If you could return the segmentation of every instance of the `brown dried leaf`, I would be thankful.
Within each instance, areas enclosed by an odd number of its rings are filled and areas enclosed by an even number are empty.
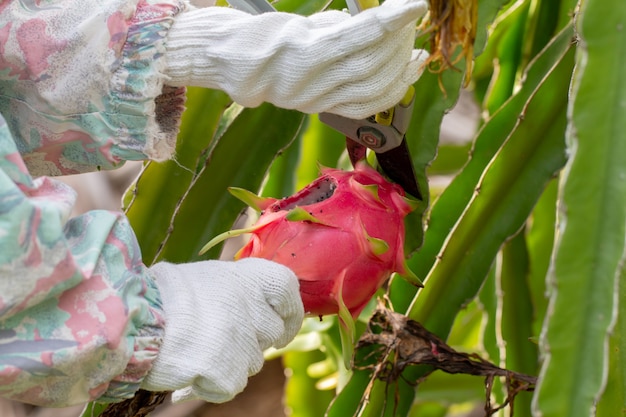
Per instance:
[[[521,391],[533,391],[538,378],[501,368],[475,354],[470,354],[456,351],[435,335],[430,332],[419,323],[380,305],[370,320],[367,331],[361,337],[357,345],[357,354],[363,354],[359,359],[357,355],[355,367],[373,369],[374,377],[392,384],[400,378],[408,365],[429,365],[433,368],[429,373],[437,369],[452,374],[461,373],[485,377],[486,395],[485,412],[488,417],[508,404],[513,407],[514,397]],[[490,400],[493,380],[498,377],[506,378],[507,398],[502,405],[493,407]],[[407,382],[419,384],[420,380]]]

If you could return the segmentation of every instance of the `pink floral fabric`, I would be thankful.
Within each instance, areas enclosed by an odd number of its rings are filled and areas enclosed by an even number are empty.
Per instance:
[[[10,1],[2,1],[0,8],[0,113],[4,115],[25,162],[33,175],[59,175],[91,171],[98,167],[106,169],[118,166],[126,160],[168,159],[173,151],[185,97],[185,88],[165,88],[162,70],[165,37],[175,15],[184,10],[184,4],[174,0],[155,1],[139,0],[32,0]]]
[[[7,0],[0,3],[0,227],[0,396],[38,405],[65,406],[94,400],[117,401],[132,396],[148,371],[160,345],[164,326],[160,297],[152,277],[143,262],[132,230],[123,214],[96,210],[72,219],[69,215],[76,196],[73,190],[49,177],[115,167],[130,159],[167,159],[172,151],[184,102],[185,89],[165,87],[161,70],[164,39],[175,15],[186,7],[178,0]]]

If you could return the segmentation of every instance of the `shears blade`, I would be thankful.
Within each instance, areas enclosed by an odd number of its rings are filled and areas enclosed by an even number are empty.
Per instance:
[[[410,87],[402,101],[389,110],[364,119],[352,119],[329,113],[320,113],[319,118],[324,123],[345,135],[347,139],[346,146],[351,161],[354,166],[360,159],[365,158],[367,148],[372,149],[376,154],[377,160],[384,173],[393,181],[397,183],[408,193],[419,200],[423,200],[417,181],[413,164],[405,134],[411,121],[415,95],[413,87]]]
[[[377,160],[385,174],[393,181],[397,183],[408,193],[422,201],[409,149],[404,136],[410,120],[413,104],[414,90],[409,90],[403,101],[387,112],[380,113],[367,119],[355,120],[327,113],[320,114],[320,120],[346,135],[347,140],[346,144],[353,166],[359,160],[365,157],[367,148],[371,148],[376,152]],[[232,7],[255,15],[270,12],[276,11],[272,4],[265,0],[227,0]],[[347,0],[347,4],[352,15],[357,14],[366,8],[376,5],[378,1],[352,0]]]
[[[401,144],[384,152],[376,153],[376,158],[378,163],[389,179],[399,185],[409,194],[423,202],[423,197],[420,191],[406,138],[403,138]],[[346,147],[349,158],[353,166],[359,161],[366,158],[367,147],[350,137],[346,137]]]
[[[419,189],[414,168],[408,146],[404,137],[400,145],[388,151],[380,153],[376,153],[376,157],[378,162],[385,173],[392,181],[397,183],[408,193],[422,202],[423,197]]]

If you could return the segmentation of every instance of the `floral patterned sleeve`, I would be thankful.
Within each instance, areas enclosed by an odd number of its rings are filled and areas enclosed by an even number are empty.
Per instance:
[[[6,0],[0,3],[0,112],[5,118],[20,152],[32,175],[63,175],[117,167],[127,160],[167,160],[172,155],[184,106],[185,89],[165,86],[167,77],[162,74],[167,33],[177,15],[189,6],[176,0]]]
[[[47,177],[31,179],[4,121],[0,118],[0,262],[0,396],[40,405],[63,406],[85,402],[99,397],[103,401],[120,400],[135,393],[157,354],[164,326],[159,295],[153,280],[142,263],[139,250],[130,226],[121,214],[105,211],[93,211],[81,216],[68,219],[75,197],[73,190],[62,183]]]
[[[68,217],[75,198],[74,191],[49,176],[119,167],[125,160],[166,159],[171,156],[184,103],[185,89],[166,87],[160,70],[166,34],[176,14],[189,7],[176,0],[8,0],[0,2],[0,193],[0,396],[38,405],[65,406],[93,400],[116,401],[132,396],[148,371],[160,345],[164,327],[159,294],[147,268],[143,264],[133,231],[122,214],[96,210],[75,218]]]

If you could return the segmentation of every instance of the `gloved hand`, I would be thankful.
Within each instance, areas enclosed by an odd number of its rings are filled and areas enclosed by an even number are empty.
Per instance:
[[[289,268],[273,262],[256,258],[248,258],[236,262],[210,261],[177,265],[166,263],[158,263],[151,268],[162,297],[166,324],[164,340],[152,369],[142,383],[142,388],[152,391],[175,391],[172,398],[174,402],[197,399],[218,403],[230,400],[246,386],[248,377],[259,372],[264,362],[263,350],[271,346],[283,347],[296,335],[301,326],[304,314],[297,278]]]
[[[170,78],[165,84],[176,86],[197,86],[220,89],[241,105],[253,107],[268,101],[279,107],[298,110],[308,113],[329,112],[356,119],[363,118],[392,107],[402,99],[409,85],[420,77],[428,52],[414,49],[416,21],[428,10],[428,0],[387,0],[381,6],[365,10],[353,17],[341,11],[326,11],[307,17],[287,13],[273,12],[255,15],[224,7],[215,7],[186,11],[177,16],[168,36],[165,57],[167,63],[163,73]]]

